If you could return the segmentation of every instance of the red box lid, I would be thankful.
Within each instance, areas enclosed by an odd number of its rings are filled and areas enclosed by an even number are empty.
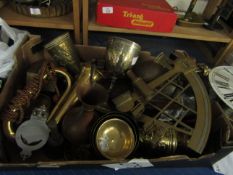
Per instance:
[[[164,12],[174,12],[170,5],[164,0],[98,0],[99,3],[108,4],[110,4],[116,6],[122,6],[127,7],[140,9],[153,10]]]

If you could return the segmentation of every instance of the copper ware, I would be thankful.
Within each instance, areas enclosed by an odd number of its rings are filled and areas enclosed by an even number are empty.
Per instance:
[[[49,77],[54,76],[54,73],[60,74],[64,76],[66,78],[67,84],[67,89],[64,93],[60,100],[55,108],[55,109],[59,107],[61,102],[60,101],[63,101],[71,86],[71,80],[69,74],[64,70],[57,68],[52,68],[50,64],[46,62],[42,65],[42,67],[39,74],[34,74],[23,90],[18,90],[18,92],[16,96],[12,99],[10,104],[3,114],[3,127],[4,133],[9,140],[14,140],[15,136],[15,130],[14,123],[18,124],[21,123],[24,117],[24,110],[25,110],[29,107],[32,100],[36,100],[37,99],[42,87],[46,84],[45,80]],[[56,120],[60,120],[60,118],[56,118]]]
[[[75,50],[74,47],[73,43],[69,34],[70,33],[65,33],[57,37],[45,45],[45,47],[50,54],[58,65],[66,67],[68,70],[69,71],[75,75],[77,75],[80,71],[81,70],[80,66],[80,62]]]
[[[49,63],[45,62],[44,62],[38,74],[33,74],[33,75],[30,80],[22,90],[18,90],[16,96],[14,96],[10,102],[5,110],[3,111],[2,116],[3,121],[2,125],[4,133],[7,138],[11,140],[14,140],[15,136],[15,131],[13,125],[21,123],[24,117],[24,110],[26,110],[30,105],[31,101],[36,99],[38,96],[40,92],[41,88],[43,84],[43,76],[48,73],[48,71]]]
[[[78,80],[77,81],[77,85],[74,89],[77,91],[72,94],[71,92],[71,95],[76,96],[82,103],[82,107],[73,109],[65,115],[62,125],[63,135],[64,133],[65,138],[71,142],[72,144],[77,145],[83,142],[84,142],[87,137],[88,131],[88,127],[93,118],[95,106],[104,103],[107,99],[107,90],[97,83],[102,77],[102,76],[99,71],[93,72],[91,65],[86,65],[82,70]],[[64,113],[64,107],[70,107],[69,102],[66,101],[60,111],[59,110],[57,115],[60,115]],[[73,102],[71,100],[71,107]]]
[[[110,113],[103,116],[100,119],[100,120],[95,123],[93,127],[91,132],[92,136],[92,144],[97,152],[104,157],[108,159],[115,160],[124,159],[128,157],[135,149],[137,145],[138,139],[137,131],[135,125],[128,117],[120,113]]]
[[[92,121],[94,114],[94,109],[88,109],[83,106],[79,107],[76,107],[72,109],[66,114],[62,123],[62,132],[64,136],[68,141],[74,145],[78,146],[79,145],[86,142],[88,138],[88,131],[91,120]]]

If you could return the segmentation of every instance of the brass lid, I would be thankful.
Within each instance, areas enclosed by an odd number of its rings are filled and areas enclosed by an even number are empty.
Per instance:
[[[99,152],[105,157],[109,159],[123,159],[127,157],[131,154],[135,147],[135,139],[136,139],[133,131],[130,125],[125,121],[121,119],[117,118],[113,118],[108,120],[107,120],[100,125],[96,132],[96,145]]]

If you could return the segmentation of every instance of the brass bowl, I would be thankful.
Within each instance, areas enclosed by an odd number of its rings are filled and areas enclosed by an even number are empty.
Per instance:
[[[119,113],[112,113],[108,114],[99,121],[97,123],[94,127],[92,134],[92,144],[98,153],[104,157],[111,160],[115,160],[124,159],[128,157],[135,149],[137,145],[138,141],[138,136],[135,125],[123,115]]]
[[[139,56],[139,54],[141,50],[141,46],[138,44],[134,42],[123,38],[117,37],[113,37],[109,39],[107,45],[107,50],[106,61],[107,69],[114,72],[114,74],[121,74],[128,69],[130,69],[136,62]]]

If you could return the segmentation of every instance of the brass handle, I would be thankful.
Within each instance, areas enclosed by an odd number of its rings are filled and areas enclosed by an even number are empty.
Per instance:
[[[67,87],[61,98],[59,100],[55,107],[53,109],[48,118],[48,122],[49,121],[54,118],[54,119],[58,124],[60,120],[61,120],[63,115],[65,115],[59,110],[64,108],[63,107],[63,106],[66,100],[68,95],[70,92],[72,83],[70,75],[66,72],[60,69],[57,69],[53,70],[57,73],[58,73],[62,75],[66,78],[67,83]]]

